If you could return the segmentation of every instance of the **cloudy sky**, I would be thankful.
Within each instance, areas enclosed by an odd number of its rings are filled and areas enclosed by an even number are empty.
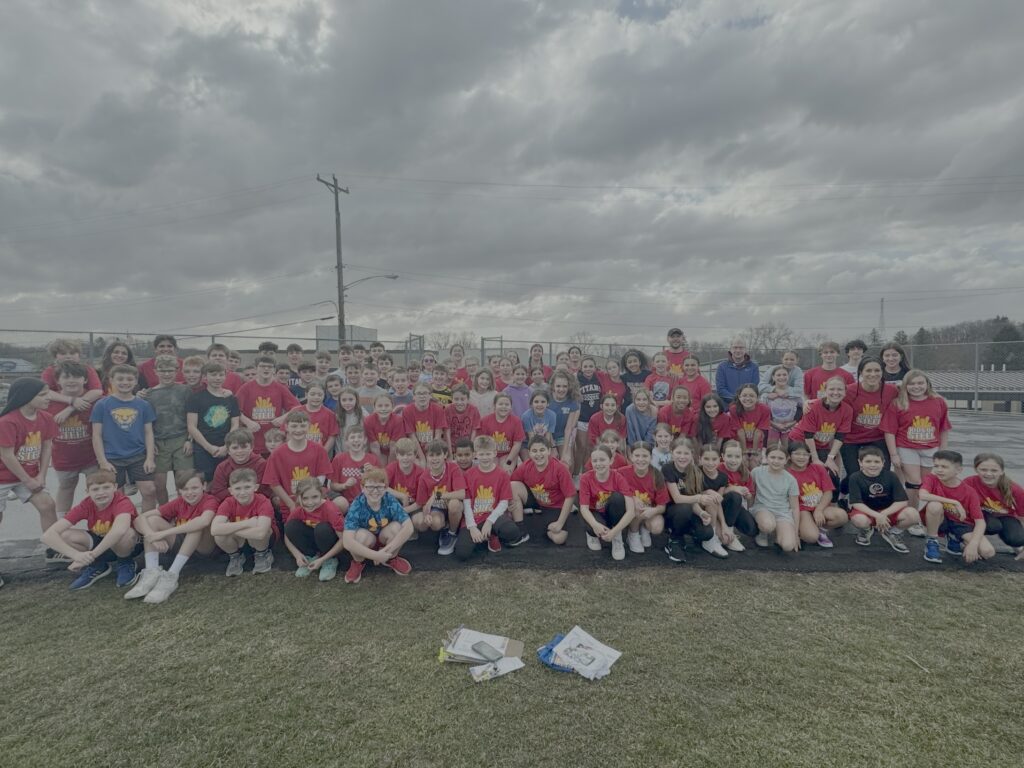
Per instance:
[[[602,340],[658,343],[669,325],[681,325],[691,339],[725,338],[737,329],[772,321],[844,339],[868,333],[884,295],[888,332],[1003,313],[1018,319],[1024,284],[1021,217],[1024,188],[1022,2],[935,3],[927,0],[595,2],[173,0],[124,3],[10,0],[0,32],[0,327],[217,333],[278,324],[256,335],[312,336],[312,324],[284,325],[334,313],[334,256],[333,199],[313,176],[335,172],[352,193],[342,199],[346,282],[389,271],[400,280],[374,280],[349,291],[348,322],[379,328],[381,339],[440,329],[524,339],[564,339],[585,328]]]

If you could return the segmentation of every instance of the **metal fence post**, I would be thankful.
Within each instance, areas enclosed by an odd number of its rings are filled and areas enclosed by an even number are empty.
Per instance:
[[[980,410],[980,344],[975,341],[974,370],[974,400],[972,410]]]
[[[481,367],[485,365],[486,360],[485,337],[481,336],[480,347],[480,361]]]
[[[89,350],[88,355],[89,363],[94,365],[94,353],[95,349],[94,342],[94,332],[89,332]]]
[[[548,350],[548,359],[547,363],[549,366],[553,366],[553,359],[554,361],[553,352],[553,342],[547,342]]]

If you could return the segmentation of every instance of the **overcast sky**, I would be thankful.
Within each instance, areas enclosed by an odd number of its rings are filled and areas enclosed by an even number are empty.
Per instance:
[[[385,340],[438,328],[523,339],[564,339],[585,328],[602,340],[658,343],[672,324],[694,339],[726,338],[735,330],[770,321],[847,340],[874,327],[884,295],[888,332],[1004,313],[1018,320],[1024,279],[1022,254],[1024,3],[915,0],[622,2],[286,2],[227,0],[97,3],[15,0],[6,2],[0,47],[0,327],[218,333],[333,314],[334,289],[334,224],[332,198],[313,176],[335,172],[352,193],[342,199],[346,281],[384,272],[399,273],[398,281],[374,280],[349,292],[348,321],[377,328]],[[256,335],[312,336],[312,325],[294,325]]]

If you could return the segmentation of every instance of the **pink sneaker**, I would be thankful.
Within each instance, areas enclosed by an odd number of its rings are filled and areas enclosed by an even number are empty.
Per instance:
[[[493,553],[500,552],[502,549],[502,545],[501,541],[497,535],[493,534],[489,536],[488,543],[488,550]]]
[[[383,564],[392,570],[397,574],[401,576],[406,576],[411,572],[412,567],[408,560],[400,556],[397,556]]]

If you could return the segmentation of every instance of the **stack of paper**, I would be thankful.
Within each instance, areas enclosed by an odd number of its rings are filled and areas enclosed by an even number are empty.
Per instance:
[[[553,648],[551,661],[556,666],[569,668],[590,680],[600,679],[609,674],[611,666],[622,656],[620,652],[598,641],[578,626],[574,626]]]

